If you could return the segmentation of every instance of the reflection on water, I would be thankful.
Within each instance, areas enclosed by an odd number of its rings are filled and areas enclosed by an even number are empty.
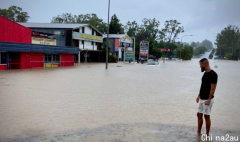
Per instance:
[[[199,92],[202,74],[197,59],[190,61],[169,61],[164,64],[161,61],[159,67],[147,67],[146,64],[125,64],[121,63],[113,64],[109,64],[109,69],[105,70],[105,64],[82,64],[76,67],[51,69],[41,70],[43,69],[26,70],[4,71],[0,72],[0,138],[17,138],[34,137],[42,135],[53,135],[84,130],[92,129],[105,126],[111,124],[124,124],[129,125],[139,123],[152,123],[167,124],[173,127],[180,125],[185,127],[171,131],[177,135],[173,139],[179,138],[184,139],[182,131],[186,132],[186,135],[191,134],[191,138],[195,137],[192,132],[194,132],[197,124],[196,114],[198,105],[196,104],[195,99]],[[211,60],[210,64],[214,70],[219,74],[219,80],[215,96],[215,102],[212,112],[212,128],[211,132],[220,134],[229,133],[236,134],[240,129],[240,123],[239,119],[240,115],[239,104],[240,97],[239,93],[240,75],[240,62],[235,61],[215,61]],[[158,133],[160,135],[156,138],[165,140],[164,134],[169,133],[166,128],[156,130],[152,130],[150,126],[144,125],[143,133],[150,134]],[[130,130],[135,134],[138,130],[137,125]],[[125,134],[124,131],[120,133],[116,130],[120,137]],[[205,126],[203,126],[203,134],[205,131]],[[214,68],[215,64],[219,68]]]

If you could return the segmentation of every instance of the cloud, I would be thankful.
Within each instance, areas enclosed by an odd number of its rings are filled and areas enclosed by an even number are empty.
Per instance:
[[[168,20],[174,19],[178,20],[185,29],[185,33],[180,35],[179,37],[185,34],[193,34],[193,37],[184,38],[184,41],[190,42],[193,41],[201,41],[205,39],[208,39],[214,42],[217,33],[218,33],[225,27],[230,24],[232,24],[240,27],[240,0],[151,0],[147,1],[143,0],[123,0],[119,1],[115,0],[111,0],[110,16],[116,14],[120,20],[121,24],[125,24],[129,21],[136,21],[141,24],[143,18],[155,18],[160,21],[160,30],[163,26],[165,21]],[[49,22],[52,17],[59,15],[66,12],[78,15],[79,14],[95,13],[107,23],[108,4],[108,0],[87,0],[73,0],[69,1],[63,0],[54,1],[44,0],[38,1],[26,0],[22,1],[16,0],[0,0],[0,8],[7,8],[12,5],[15,5],[23,8],[23,10],[28,12],[31,18],[28,22]]]

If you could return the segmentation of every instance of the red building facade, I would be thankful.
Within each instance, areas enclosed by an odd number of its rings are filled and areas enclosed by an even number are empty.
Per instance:
[[[69,48],[58,46],[41,45],[35,44],[31,44],[32,40],[32,30],[23,26],[4,17],[0,15],[0,65],[0,70],[15,69],[41,68],[46,67],[51,67],[53,66],[48,64],[53,64],[57,67],[60,66],[74,66],[74,54],[78,53],[78,49],[74,49],[74,53],[69,54]],[[43,52],[43,48],[50,49],[52,50],[50,51],[55,51],[55,49],[58,49],[60,53]],[[11,50],[10,51],[5,48],[11,48]],[[1,51],[1,50],[5,49],[5,51]],[[36,51],[34,52],[28,52],[30,51]],[[33,49],[35,50],[29,50],[31,49],[29,48]],[[72,48],[71,51],[73,51]],[[20,44],[23,43],[25,44]]]

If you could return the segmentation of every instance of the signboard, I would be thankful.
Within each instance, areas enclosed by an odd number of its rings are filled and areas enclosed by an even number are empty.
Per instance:
[[[125,47],[125,61],[133,61],[134,59],[134,48],[132,47]]]
[[[124,47],[124,46],[124,42],[120,42],[120,46],[118,47],[115,47],[115,51],[119,51],[119,49],[122,49],[120,47]],[[126,46],[125,47],[129,47],[133,47],[133,44],[131,43],[125,43]]]
[[[72,32],[72,37],[73,39],[82,40],[91,41],[103,43],[103,38],[100,36],[91,35],[77,32]]]
[[[170,49],[160,48],[161,52],[162,51],[170,52]]]
[[[132,43],[125,43],[126,46],[125,47],[132,47]],[[120,47],[124,47],[124,43],[125,42],[120,42]]]
[[[52,34],[45,33],[32,31],[32,44],[37,44],[52,45],[56,45],[56,35]]]
[[[149,42],[145,41],[141,41],[143,42],[140,42],[140,53],[139,51],[140,55],[139,53],[140,57],[148,57],[149,49]]]

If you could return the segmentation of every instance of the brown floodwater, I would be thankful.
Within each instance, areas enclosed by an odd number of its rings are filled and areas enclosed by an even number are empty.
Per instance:
[[[77,141],[116,141],[114,142],[128,141],[199,141],[196,136],[197,126],[197,118],[196,116],[198,105],[195,101],[200,89],[202,73],[198,63],[199,59],[194,59],[190,61],[168,61],[163,64],[160,60],[160,67],[149,67],[145,64],[111,63],[106,71],[104,63],[90,63],[72,67],[47,69],[19,70],[0,71],[0,141]],[[240,61],[210,60],[210,66],[218,73],[218,83],[215,95],[215,102],[213,106],[211,115],[212,123],[211,133],[214,136],[224,136],[227,134],[240,137]],[[205,133],[205,126],[203,126],[202,133]]]

